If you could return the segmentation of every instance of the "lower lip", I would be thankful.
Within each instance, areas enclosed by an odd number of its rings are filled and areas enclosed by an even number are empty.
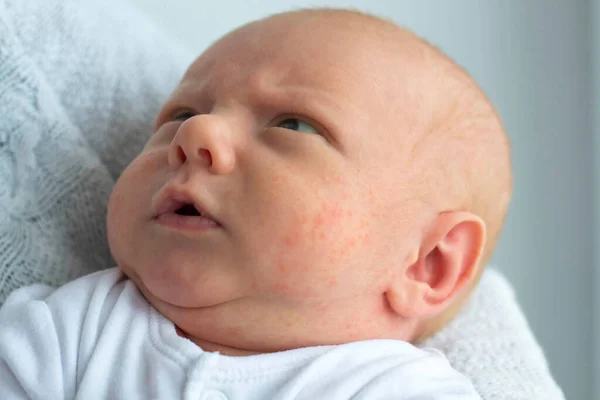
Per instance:
[[[213,229],[219,227],[218,223],[212,219],[200,216],[186,216],[173,213],[165,213],[157,217],[156,221],[162,225],[173,228],[191,230],[204,230]]]

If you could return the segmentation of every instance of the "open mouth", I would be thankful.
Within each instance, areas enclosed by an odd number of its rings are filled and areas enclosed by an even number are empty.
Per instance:
[[[180,192],[169,191],[164,193],[159,199],[155,210],[156,220],[165,225],[176,228],[195,229],[202,229],[221,226],[218,222],[195,201],[192,197]]]
[[[195,205],[191,204],[185,204],[181,206],[174,211],[175,214],[183,216],[196,217],[198,217],[203,216],[201,212],[199,212],[195,206]]]

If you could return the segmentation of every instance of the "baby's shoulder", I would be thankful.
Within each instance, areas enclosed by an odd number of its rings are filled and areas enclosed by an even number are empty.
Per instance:
[[[66,340],[79,341],[78,337],[83,334],[96,331],[102,328],[108,318],[116,312],[123,313],[133,313],[128,306],[138,303],[142,296],[133,283],[117,268],[111,268],[80,277],[56,289],[42,285],[34,285],[21,288],[11,294],[0,310],[0,321],[6,325],[19,323],[33,326],[43,321],[55,330],[58,336]]]
[[[96,354],[99,342],[108,343],[103,350],[109,350],[120,343],[118,339],[124,337],[132,320],[148,316],[143,311],[148,309],[147,304],[133,283],[117,269],[113,268],[78,278],[57,289],[41,285],[27,286],[12,293],[0,310],[0,388],[2,384],[2,372],[8,369],[12,374],[6,378],[12,383],[15,377],[26,393],[36,393],[35,398],[73,398],[83,373],[91,358]]]
[[[113,294],[120,285],[123,289],[126,285],[126,277],[117,267],[95,272],[78,278],[58,288],[53,288],[49,286],[41,284],[36,284],[22,287],[12,292],[8,297],[2,306],[2,310],[5,311],[14,307],[23,306],[28,303],[39,301],[47,303],[50,306],[59,306],[66,303],[72,308],[79,304],[83,304],[88,303],[94,299],[98,300],[105,299],[112,290]]]
[[[395,340],[371,340],[352,343],[338,347],[339,354],[335,354],[337,360],[322,375],[333,381],[348,383],[353,385],[363,380],[359,393],[353,398],[360,399],[372,399],[387,398],[391,393],[397,398],[440,398],[451,393],[464,395],[463,399],[479,399],[472,385],[467,379],[452,367],[446,357],[437,350],[419,348],[409,343]]]
[[[446,357],[439,350],[418,347],[408,342],[399,340],[389,339],[378,339],[374,340],[369,340],[353,342],[338,346],[335,350],[341,353],[348,353],[353,355],[357,362],[364,363],[374,362],[379,363],[382,357],[391,361],[391,365],[396,364],[406,365],[414,362],[417,363],[424,361],[445,365],[449,365]]]

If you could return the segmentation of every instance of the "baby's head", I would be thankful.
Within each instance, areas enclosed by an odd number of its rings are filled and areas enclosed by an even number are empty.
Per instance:
[[[241,27],[218,41],[194,62],[157,117],[156,129],[145,148],[121,175],[109,202],[108,229],[110,246],[118,264],[154,306],[204,349],[237,355],[379,338],[391,338],[413,341],[432,331],[454,313],[476,282],[495,245],[510,197],[511,179],[508,141],[492,106],[470,77],[447,57],[421,39],[391,23],[351,11],[313,10],[282,14]]]

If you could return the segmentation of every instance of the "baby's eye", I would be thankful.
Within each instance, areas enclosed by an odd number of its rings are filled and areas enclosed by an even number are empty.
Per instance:
[[[192,112],[186,111],[185,112],[181,112],[175,115],[172,119],[174,121],[180,121],[182,122],[187,120],[195,116],[196,115]]]
[[[318,130],[308,123],[300,119],[296,118],[286,118],[277,124],[276,126],[285,129],[293,130],[301,132],[311,133],[318,134]]]

